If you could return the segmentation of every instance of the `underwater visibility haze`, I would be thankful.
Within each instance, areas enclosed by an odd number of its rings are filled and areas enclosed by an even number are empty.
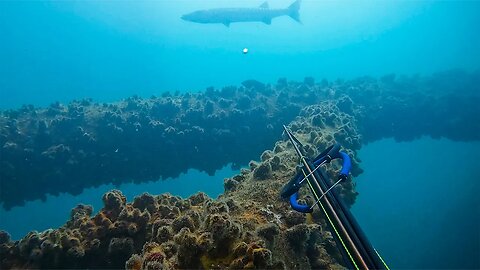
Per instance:
[[[14,108],[26,103],[48,105],[56,100],[65,102],[77,98],[89,97],[101,101],[112,101],[132,95],[148,96],[166,91],[199,91],[211,86],[237,85],[248,78],[273,83],[280,77],[301,80],[307,75],[320,79],[354,78],[360,76],[382,76],[389,73],[408,75],[417,74],[429,74],[454,68],[477,70],[479,56],[478,45],[479,1],[303,1],[299,10],[301,25],[286,16],[274,18],[271,25],[261,23],[232,23],[229,28],[221,24],[203,25],[182,20],[181,16],[199,10],[235,7],[252,8],[259,7],[263,1],[185,1],[45,1],[2,1],[0,13],[2,41],[0,45],[1,70],[0,87],[2,91],[0,107]],[[271,9],[284,8],[294,2],[289,0],[269,2]],[[239,53],[245,47],[251,50],[247,56]]]
[[[288,0],[265,1],[243,0],[221,0],[93,1],[0,1],[0,268],[179,269],[480,269],[480,176],[477,169],[480,153],[480,1]]]

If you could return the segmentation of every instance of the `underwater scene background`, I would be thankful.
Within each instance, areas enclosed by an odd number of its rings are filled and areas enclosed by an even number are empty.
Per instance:
[[[480,157],[480,88],[480,1],[300,1],[300,23],[284,15],[270,22],[201,24],[180,19],[182,15],[202,9],[239,7],[258,8],[263,1],[1,1],[0,6],[0,207],[0,268],[113,268],[144,269],[196,268],[327,269],[344,265],[320,210],[306,215],[294,212],[279,196],[280,189],[295,173],[297,161],[281,129],[285,123],[307,146],[308,153],[314,156],[336,141],[353,157],[351,177],[336,188],[377,250],[392,269],[480,269],[480,210],[478,161]],[[280,0],[268,2],[270,9],[284,9],[294,2]],[[300,195],[312,204],[306,190]],[[333,178],[338,167],[326,171]]]

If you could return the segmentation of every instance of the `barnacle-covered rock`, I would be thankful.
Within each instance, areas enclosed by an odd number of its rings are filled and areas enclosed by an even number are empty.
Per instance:
[[[0,230],[0,245],[6,244],[10,242],[10,234],[8,234],[8,232]]]
[[[186,215],[181,215],[173,220],[172,225],[172,227],[175,232],[179,232],[180,230],[184,228],[188,228],[190,231],[194,231],[195,229],[195,225],[193,220],[190,216]]]
[[[236,180],[231,178],[228,178],[224,179],[224,187],[226,192],[229,191],[233,191],[238,187],[240,183]]]
[[[273,223],[269,223],[262,225],[257,228],[257,234],[262,237],[270,241],[273,241],[274,237],[279,234],[280,231],[278,225]]]
[[[290,210],[288,210],[285,215],[285,221],[287,225],[292,226],[300,224],[305,223],[306,219],[305,214],[296,211]]]
[[[89,205],[80,204],[71,210],[71,219],[77,219],[77,218],[85,216],[90,217],[93,211],[93,207]]]
[[[307,225],[305,224],[298,224],[286,230],[286,238],[294,250],[295,249],[301,251],[303,251],[309,236],[310,231]]]
[[[256,268],[260,268],[262,269],[267,267],[272,264],[272,253],[270,250],[263,248],[257,248],[252,250],[253,264],[254,264]]]
[[[410,140],[425,135],[462,140],[479,140],[480,125],[470,121],[472,115],[479,115],[479,95],[465,84],[467,95],[461,96],[438,83],[441,78],[433,76],[427,79],[368,78],[315,82],[314,78],[305,78],[302,83],[281,79],[273,86],[254,81],[246,81],[243,87],[210,88],[200,93],[166,93],[158,97],[146,98],[132,97],[120,102],[99,104],[89,100],[75,101],[65,105],[56,103],[46,108],[25,107],[0,112],[0,179],[9,183],[0,189],[0,201],[7,209],[25,201],[45,197],[47,192],[79,194],[83,188],[109,183],[119,184],[133,179],[136,183],[162,178],[175,177],[192,167],[211,174],[230,162],[236,168],[244,167],[239,174],[225,179],[225,193],[215,200],[200,192],[186,199],[168,194],[142,194],[129,203],[119,190],[108,191],[103,197],[104,207],[94,215],[91,206],[79,205],[72,210],[70,219],[62,227],[42,232],[31,232],[19,241],[12,242],[6,233],[0,231],[0,268],[100,268],[157,269],[199,268],[326,269],[339,269],[341,258],[336,244],[326,226],[327,222],[319,209],[307,215],[291,211],[287,202],[279,198],[279,190],[298,170],[298,158],[288,138],[280,135],[284,123],[304,145],[303,150],[311,159],[332,143],[339,143],[352,159],[351,176],[334,189],[348,206],[353,204],[356,196],[354,177],[362,173],[356,153],[363,143],[386,137],[393,137],[398,140]],[[333,162],[325,172],[333,180],[336,176],[340,166]],[[300,197],[311,204],[313,199],[301,190]],[[473,79],[479,76],[472,74],[464,77]]]
[[[126,202],[126,199],[124,195],[118,190],[113,190],[103,195],[102,199],[104,204],[105,209],[110,210],[117,210],[121,209],[125,206]]]
[[[136,254],[134,254],[128,259],[125,265],[125,269],[128,270],[138,270],[142,269],[143,259],[142,257]]]
[[[231,220],[230,216],[223,214],[213,214],[207,216],[205,221],[207,230],[212,233],[212,238],[219,246],[224,245],[228,247],[230,243],[238,237],[241,231],[240,226],[235,222]]]
[[[272,171],[272,169],[270,163],[266,162],[262,162],[259,166],[255,168],[253,175],[255,179],[261,180],[265,180],[271,177]]]
[[[146,209],[150,212],[154,212],[156,209],[156,204],[157,204],[154,197],[151,195],[147,193],[143,193],[142,195],[135,197],[133,203],[133,207],[140,209],[142,211]]]

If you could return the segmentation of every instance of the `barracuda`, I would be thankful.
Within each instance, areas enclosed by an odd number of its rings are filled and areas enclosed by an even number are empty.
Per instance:
[[[300,23],[299,13],[300,3],[301,0],[297,0],[288,7],[284,9],[270,9],[267,2],[265,2],[257,8],[222,8],[205,10],[201,10],[186,14],[181,17],[184,20],[199,23],[221,23],[228,27],[231,23],[238,22],[261,22],[270,25],[273,18],[281,16],[288,16]]]

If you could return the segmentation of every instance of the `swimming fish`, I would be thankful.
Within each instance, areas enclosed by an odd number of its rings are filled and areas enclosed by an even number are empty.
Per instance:
[[[238,22],[261,22],[270,25],[273,18],[286,15],[300,23],[299,11],[301,0],[297,0],[288,7],[284,9],[270,9],[267,1],[265,2],[257,8],[221,8],[205,10],[201,10],[186,14],[181,17],[184,20],[199,23],[221,23],[228,27],[231,23]]]

